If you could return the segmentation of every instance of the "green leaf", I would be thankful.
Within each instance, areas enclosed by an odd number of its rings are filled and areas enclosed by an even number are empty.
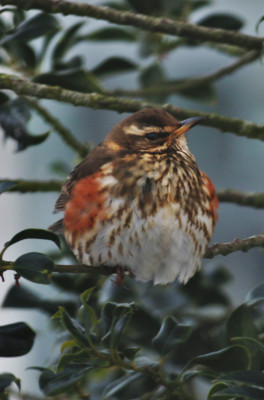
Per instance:
[[[68,50],[70,50],[75,44],[79,42],[79,41],[76,36],[76,35],[79,30],[85,23],[86,22],[82,21],[74,24],[67,29],[63,34],[55,46],[52,55],[53,65],[57,65],[55,64],[64,57]]]
[[[14,357],[21,356],[28,353],[31,349],[34,343],[35,333],[28,325],[23,322],[19,322],[7,325],[0,326],[0,357]]]
[[[264,21],[264,16],[262,16],[258,21],[255,28],[256,32],[257,33],[258,33],[260,24]]]
[[[207,400],[213,400],[215,398],[214,395],[219,392],[229,387],[228,386],[228,385],[224,383],[220,382],[214,384],[210,389],[207,396]],[[219,400],[226,400],[226,397],[222,396],[224,397],[219,396],[218,399]]]
[[[5,244],[5,249],[6,249],[12,245],[22,240],[29,239],[39,239],[48,240],[53,242],[59,247],[57,248],[61,248],[60,241],[58,236],[52,232],[47,230],[32,228],[28,229],[26,229],[22,231],[21,231],[15,235],[6,243]]]
[[[183,342],[187,341],[191,333],[192,329],[191,325],[180,324],[175,318],[171,316],[166,316],[163,321],[160,330],[156,336],[152,340],[152,344],[154,348],[159,354],[164,355],[170,352],[174,347]]]
[[[257,338],[257,333],[252,316],[250,309],[246,304],[242,304],[233,311],[228,318],[226,322],[226,331],[227,341],[234,337],[245,336],[250,337]]]
[[[72,314],[76,309],[76,305],[74,301],[68,300],[63,301],[58,299],[47,299],[40,297],[38,297],[35,293],[30,290],[23,287],[18,287],[14,284],[9,290],[3,302],[2,307],[7,308],[7,307],[12,308],[18,308],[39,309],[51,315],[53,315],[58,309],[60,305],[66,308],[68,312]]]
[[[93,74],[99,77],[107,75],[115,74],[120,73],[124,73],[137,70],[138,66],[134,63],[127,59],[118,57],[112,57],[107,59],[101,63],[92,70]]]
[[[112,347],[116,347],[120,341],[124,332],[124,330],[128,323],[131,317],[134,312],[135,307],[134,303],[123,303],[119,304],[112,302],[108,302],[110,303],[106,303],[102,310],[101,317],[101,322],[102,330],[104,335],[102,339],[101,339],[104,343],[108,344]]]
[[[219,378],[221,381],[228,382],[246,384],[259,387],[263,389],[264,391],[264,372],[260,371],[257,371],[247,370],[245,371],[237,371],[231,372],[223,375]]]
[[[194,85],[191,87],[187,89],[179,90],[179,93],[184,96],[195,100],[202,101],[207,103],[214,104],[217,102],[217,96],[213,84],[209,83],[205,83],[198,85]]]
[[[162,66],[158,63],[154,63],[147,67],[142,70],[139,78],[140,82],[140,85],[144,88],[155,87],[160,85],[164,83],[165,81],[165,75]],[[167,97],[167,95],[159,94],[147,97],[153,100],[151,101],[156,101],[162,103],[166,101]]]
[[[2,91],[0,91],[0,105],[1,105],[8,102],[9,100],[10,102],[10,97],[5,93]]]
[[[30,252],[23,255],[16,259],[13,265],[13,269],[20,275],[26,279],[33,282],[41,284],[50,284],[50,278],[51,274],[54,270],[54,264],[52,260],[47,256],[41,253],[34,252]]]
[[[15,188],[18,182],[12,181],[13,182],[7,181],[1,181],[0,184],[0,194],[1,194],[12,189],[13,188]]]
[[[82,69],[72,69],[74,70],[69,70],[63,71],[65,70],[55,72],[51,72],[39,75],[34,78],[35,82],[58,86],[71,90],[88,93],[91,92],[101,92],[101,88],[95,76],[90,72],[85,71]]]
[[[207,6],[211,4],[211,0],[195,0],[192,5],[192,9],[195,10],[205,6]]]
[[[142,374],[139,372],[133,372],[131,373],[125,374],[125,375],[118,379],[112,382],[108,385],[107,386],[103,392],[102,397],[103,400],[106,400],[110,398],[123,389],[129,384],[141,378]]]
[[[245,303],[246,302],[248,306],[253,306],[259,303],[264,301],[264,284],[260,284],[248,293],[245,299]]]
[[[44,35],[48,33],[53,30],[57,30],[59,25],[57,20],[54,16],[44,13],[39,13],[33,17],[22,22],[15,28],[7,33],[0,43],[2,45],[14,40],[21,42],[26,42]]]
[[[237,31],[241,29],[244,24],[244,21],[240,18],[236,16],[224,13],[213,13],[203,18],[197,22],[197,25],[199,25],[211,28],[217,28],[231,30]]]
[[[249,337],[257,339],[258,334],[250,308],[246,304],[242,304],[233,311],[229,317],[226,322],[226,338],[228,342],[235,337]],[[250,354],[251,359],[251,363],[250,367],[254,369],[259,367],[261,355],[258,347],[255,343],[241,340],[241,344],[247,348]]]
[[[13,16],[13,22],[15,26],[16,26],[21,23],[26,19],[26,14],[25,10],[24,10],[21,8],[16,7],[13,11],[14,11]]]
[[[116,27],[107,27],[105,28],[101,28],[88,34],[88,35],[82,36],[78,39],[84,40],[101,41],[116,41],[135,42],[136,40],[136,35],[131,31],[124,29]]]
[[[85,312],[82,312],[82,316],[83,322],[86,328],[86,333],[88,333],[90,328],[95,326],[97,323],[97,318],[96,314],[94,310],[91,306],[87,304],[94,290],[94,287],[92,287],[83,292],[80,297]]]
[[[73,363],[82,363],[87,362],[87,361],[89,358],[89,354],[86,349],[83,349],[74,353],[69,353],[62,355],[62,356],[59,360],[57,367],[57,372],[61,372],[62,371],[69,365]]]
[[[213,370],[221,372],[226,372],[233,371],[237,369],[247,369],[250,363],[249,354],[245,347],[238,345],[233,345],[217,351],[195,357],[189,361],[186,368],[190,368],[192,366],[201,364],[202,365]]]
[[[85,332],[83,327],[74,319],[70,317],[70,316],[67,312],[63,307],[59,307],[59,309],[57,313],[53,316],[53,318],[59,318],[62,325],[72,336],[78,343],[84,346],[88,346],[90,344],[85,336]]]
[[[30,118],[30,112],[28,107],[26,103],[22,100],[18,98],[9,102],[0,105],[0,125],[4,131],[5,137],[9,137],[17,141],[18,145],[18,151],[23,150],[30,146],[39,144],[46,140],[49,134],[49,132],[39,135],[32,135],[28,133],[26,126],[27,123]]]
[[[221,398],[222,399],[235,399],[237,398],[247,400],[263,400],[264,396],[264,394],[262,390],[256,388],[252,388],[247,386],[234,386],[236,387],[231,387],[220,391],[214,394],[213,398],[217,399]]]
[[[62,372],[56,374],[49,370],[44,370],[41,374],[39,380],[39,384],[40,388],[46,396],[55,396],[68,390],[85,376],[90,370],[94,368],[94,366],[88,363],[72,363],[65,368]]]
[[[1,373],[0,376],[0,394],[3,393],[6,388],[11,385],[12,382],[14,382],[17,386],[20,391],[21,384],[20,386],[20,380],[13,375],[14,374],[8,373]]]
[[[145,1],[139,0],[127,0],[128,2],[136,12],[149,15],[158,14],[159,14],[162,9],[162,0],[155,0],[157,1],[149,0],[143,0]]]

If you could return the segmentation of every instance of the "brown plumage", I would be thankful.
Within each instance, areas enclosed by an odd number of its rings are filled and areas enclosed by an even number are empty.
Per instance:
[[[89,265],[105,265],[118,267],[119,272],[126,269],[132,272],[141,281],[152,280],[156,283],[168,283],[178,277],[180,281],[186,282],[200,266],[203,254],[211,237],[217,217],[218,202],[212,182],[198,167],[194,157],[189,151],[184,133],[201,120],[199,117],[180,122],[163,110],[154,108],[142,110],[128,117],[115,126],[102,143],[95,148],[73,171],[64,185],[55,206],[55,211],[64,211],[64,217],[50,228],[56,232],[63,231],[67,241],[81,263]]]

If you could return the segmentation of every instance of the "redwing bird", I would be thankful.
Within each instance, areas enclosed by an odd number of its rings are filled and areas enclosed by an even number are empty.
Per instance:
[[[189,150],[184,133],[203,119],[197,116],[180,122],[164,110],[157,108],[152,108],[139,111],[123,120],[112,129],[103,142],[93,149],[86,157],[72,172],[63,187],[55,206],[55,211],[64,211],[64,218],[49,228],[57,233],[63,231],[67,242],[82,265],[117,267],[117,282],[122,282],[125,270],[129,271],[139,280],[145,282],[151,280],[156,284],[165,284],[178,278],[180,282],[186,283],[193,274],[200,268],[201,260],[212,234],[217,217],[218,200],[211,180],[198,168],[195,158]]]

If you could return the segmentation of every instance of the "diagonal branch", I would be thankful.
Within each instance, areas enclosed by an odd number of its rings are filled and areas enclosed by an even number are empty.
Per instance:
[[[200,77],[187,79],[182,82],[167,82],[162,85],[156,85],[155,87],[151,87],[134,90],[120,89],[115,89],[111,91],[104,91],[105,94],[110,95],[119,96],[117,95],[126,96],[143,96],[141,97],[147,96],[167,94],[171,94],[182,91],[187,90],[198,87],[203,85],[208,84],[227,75],[232,73],[241,67],[256,60],[260,55],[260,51],[253,50],[244,54],[238,59],[234,62],[229,65],[222,68],[210,74]]]
[[[70,103],[76,106],[83,106],[98,109],[105,109],[120,112],[135,112],[142,108],[153,107],[160,107],[173,114],[176,118],[181,119],[197,116],[201,116],[206,119],[200,124],[207,126],[213,127],[225,132],[231,132],[241,136],[252,138],[257,138],[264,141],[264,125],[257,125],[253,123],[235,118],[229,118],[213,113],[199,112],[180,108],[167,104],[163,106],[148,102],[143,102],[132,99],[126,99],[108,96],[96,93],[86,94],[69,90],[63,89],[57,86],[50,86],[33,82],[29,80],[16,76],[4,74],[0,74],[0,89],[10,89],[19,95],[33,96],[39,98],[56,100]]]
[[[175,36],[179,36],[202,41],[210,41],[212,42],[233,45],[253,50],[254,49],[261,50],[264,39],[228,30],[208,28],[180,21],[171,20],[167,18],[157,18],[130,12],[122,12],[106,7],[95,6],[79,2],[60,0],[0,0],[0,5],[13,5],[26,10],[37,9],[51,13],[61,13],[64,15],[73,15],[91,17],[97,19],[105,20],[116,24],[133,26],[144,30],[163,33]]]
[[[60,136],[65,143],[73,149],[78,152],[81,157],[84,157],[89,151],[88,147],[83,144],[76,139],[73,135],[68,128],[67,128],[55,117],[44,107],[38,102],[34,101],[27,97],[26,100],[32,108],[34,108],[39,115],[49,124],[53,127],[53,128]]]

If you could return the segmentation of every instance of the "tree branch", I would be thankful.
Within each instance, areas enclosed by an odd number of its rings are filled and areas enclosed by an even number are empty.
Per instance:
[[[162,85],[157,85],[154,87],[144,88],[136,90],[119,89],[115,89],[111,91],[104,91],[105,95],[124,96],[133,96],[137,97],[140,96],[144,97],[147,96],[167,94],[171,94],[182,91],[187,90],[207,84],[208,84],[227,75],[232,73],[241,67],[256,60],[259,56],[261,52],[253,50],[248,52],[242,56],[237,60],[229,65],[218,70],[210,74],[200,77],[187,79],[182,82],[168,82]]]
[[[6,74],[0,74],[0,89],[10,89],[14,91],[19,95],[33,96],[39,98],[43,98],[67,102],[77,106],[83,106],[98,109],[105,109],[120,112],[135,112],[142,108],[153,107],[160,107],[173,114],[176,118],[181,119],[197,116],[202,116],[206,119],[200,124],[207,126],[213,127],[225,132],[231,132],[241,136],[252,138],[257,138],[264,141],[264,125],[257,125],[253,123],[235,118],[228,118],[212,113],[200,112],[179,108],[168,104],[163,106],[148,102],[143,102],[132,99],[125,99],[103,95],[96,93],[86,94],[65,89],[55,86],[50,86],[36,83],[20,77]]]
[[[202,41],[210,41],[212,42],[233,45],[253,50],[254,49],[260,50],[262,48],[263,38],[256,37],[228,30],[207,28],[184,22],[171,20],[167,18],[157,18],[130,12],[122,12],[106,7],[100,7],[82,3],[62,0],[0,0],[0,5],[13,5],[26,10],[37,9],[50,13],[61,13],[64,15],[73,15],[91,17],[97,19],[102,19],[116,24],[133,26],[144,30],[163,33],[175,36],[179,36]]]
[[[250,237],[243,239],[235,239],[234,241],[221,244],[217,243],[207,248],[207,250],[204,256],[206,258],[212,258],[218,255],[222,255],[225,256],[236,251],[240,250],[245,252],[252,248],[257,247],[263,246],[264,244],[264,234],[260,234],[258,235],[254,235]]]
[[[217,243],[207,248],[204,258],[212,258],[218,255],[222,255],[225,256],[232,253],[240,250],[245,252],[254,247],[259,247],[264,245],[264,233],[259,235],[255,235],[244,239],[237,239],[231,242],[223,243]],[[107,266],[98,266],[76,265],[55,265],[55,272],[64,273],[95,273],[105,275],[110,275],[116,272],[116,268]]]
[[[60,121],[55,117],[44,107],[38,102],[27,97],[26,96],[26,100],[32,108],[34,108],[39,115],[49,124],[52,126],[55,131],[59,134],[61,138],[68,146],[77,151],[80,156],[83,157],[87,154],[89,150],[87,146],[78,141],[72,134],[69,129],[62,125]]]
[[[220,202],[236,203],[242,206],[248,206],[261,209],[264,208],[264,193],[251,193],[243,192],[231,189],[226,189],[224,190],[218,190],[217,193]]]
[[[20,179],[14,180],[1,178],[0,183],[5,183],[10,184],[10,188],[6,189],[6,191],[11,192],[27,193],[28,192],[56,192],[60,191],[64,181],[56,180],[45,181],[29,180]],[[223,190],[217,190],[217,195],[220,202],[234,203],[243,206],[248,206],[256,208],[263,209],[264,207],[264,193],[252,193],[239,191],[231,189],[227,189]]]
[[[5,191],[12,192],[26,193],[33,192],[47,192],[60,191],[63,183],[63,181],[49,180],[51,181],[23,180],[16,180],[4,179],[0,179],[0,183],[9,184],[6,190],[2,190],[1,193]]]

